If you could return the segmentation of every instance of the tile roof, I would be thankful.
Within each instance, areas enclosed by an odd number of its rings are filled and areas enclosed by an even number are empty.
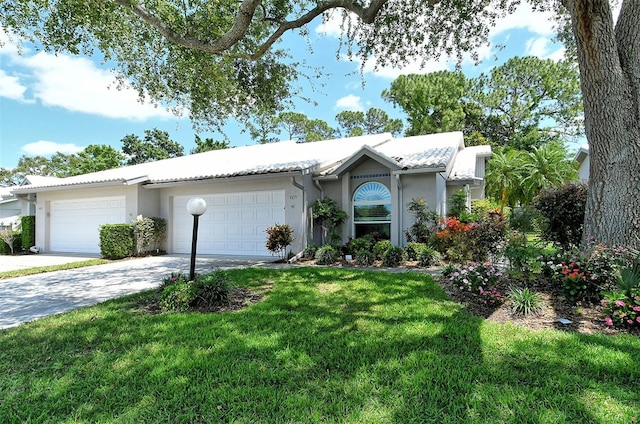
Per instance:
[[[464,147],[462,132],[451,132],[394,139],[387,143],[377,149],[380,153],[393,158],[399,165],[403,169],[430,168],[439,169],[447,167],[458,150]]]
[[[459,151],[457,155],[450,173],[449,172],[448,180],[468,180],[477,178],[476,173],[476,159],[479,157],[489,157],[491,154],[491,146],[484,145],[482,146],[474,146],[468,147],[463,150]]]
[[[430,169],[434,170],[451,169],[452,162],[459,175],[469,175],[471,162],[475,165],[475,154],[482,150],[471,148],[464,149],[462,132],[453,132],[395,139],[388,133],[305,143],[286,141],[261,145],[245,146],[207,152],[65,178],[28,176],[29,185],[13,188],[13,193],[25,193],[87,185],[106,185],[148,183],[167,183],[297,171],[318,173],[336,168],[367,146],[381,156],[397,163],[399,169]]]
[[[96,184],[125,184],[129,181],[158,183],[183,181],[296,171],[312,171],[316,168],[329,165],[357,151],[365,145],[376,146],[391,139],[391,134],[385,133],[374,135],[328,140],[310,143],[297,143],[293,141],[286,141],[261,145],[252,145],[212,151],[92,173],[70,177],[35,181],[28,185],[14,189],[15,194],[33,192],[43,188],[52,188]]]

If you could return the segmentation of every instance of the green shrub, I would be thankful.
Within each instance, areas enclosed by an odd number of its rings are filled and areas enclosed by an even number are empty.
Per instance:
[[[393,246],[390,240],[381,240],[377,242],[376,242],[373,247],[372,252],[377,260],[381,260],[383,257],[384,253],[388,250],[393,247]]]
[[[407,244],[406,251],[407,259],[411,261],[414,261],[418,259],[418,256],[421,251],[427,247],[426,243],[410,242]]]
[[[324,245],[317,250],[315,257],[317,264],[322,265],[329,265],[335,263],[338,258],[339,254],[335,247],[331,245]]]
[[[31,247],[35,245],[35,216],[22,216],[21,219],[22,236],[21,239],[22,249],[27,250]]]
[[[536,314],[542,309],[542,302],[538,293],[530,291],[527,287],[523,288],[512,286],[509,289],[507,296],[511,302],[511,309],[514,314],[525,316]]]
[[[285,259],[287,247],[294,241],[293,230],[288,224],[276,224],[274,226],[267,228],[267,240],[265,246],[272,254],[277,255],[281,259]]]
[[[196,281],[196,287],[195,306],[204,307],[221,306],[229,303],[231,292],[233,288],[233,284],[228,274],[221,270],[216,270],[214,272],[198,277]]]
[[[404,249],[399,246],[393,246],[383,252],[382,261],[382,265],[386,267],[397,267],[401,265],[404,259]]]
[[[356,253],[355,257],[355,261],[357,265],[364,266],[368,266],[372,265],[375,259],[372,252],[369,250],[365,249],[361,249]]]
[[[317,251],[318,250],[318,246],[317,245],[312,243],[313,244],[310,244],[304,249],[303,254],[303,258],[309,260],[314,259]]]
[[[441,264],[442,258],[441,254],[436,250],[430,247],[426,247],[419,251],[417,259],[419,267],[426,267],[437,266]]]
[[[362,250],[365,250],[371,252],[372,247],[373,243],[373,235],[368,235],[366,236],[357,238],[350,240],[348,244],[347,243],[347,248],[348,252],[352,254],[356,254]]]
[[[534,200],[532,204],[534,208],[538,210],[543,217],[542,228],[542,237],[549,242],[557,243],[565,249],[579,246],[582,235],[587,193],[587,188],[586,184],[580,184],[570,183],[557,188],[542,190]]]
[[[132,225],[126,224],[106,224],[100,226],[100,244],[101,254],[104,258],[111,259],[121,259],[132,255],[134,250],[134,238]]]
[[[196,287],[194,283],[189,281],[184,277],[180,277],[162,290],[160,297],[160,306],[163,311],[183,312],[188,310],[196,298]]]
[[[537,246],[528,244],[525,234],[517,232],[511,232],[507,238],[507,243],[504,249],[504,257],[508,259],[510,268],[509,273],[515,276],[529,276],[542,272],[543,264],[539,259],[543,253],[543,249]]]

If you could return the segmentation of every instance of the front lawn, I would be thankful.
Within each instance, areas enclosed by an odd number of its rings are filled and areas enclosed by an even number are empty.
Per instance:
[[[266,293],[263,300],[240,311],[214,314],[188,313],[151,314],[146,307],[154,293],[148,292],[0,331],[0,418],[7,423],[39,422],[206,423],[307,423],[320,422],[369,423],[490,423],[632,423],[640,419],[640,338],[632,336],[584,335],[550,330],[534,331],[513,325],[492,323],[471,315],[450,299],[430,277],[419,273],[393,273],[330,268],[252,269],[228,272],[235,282]]]

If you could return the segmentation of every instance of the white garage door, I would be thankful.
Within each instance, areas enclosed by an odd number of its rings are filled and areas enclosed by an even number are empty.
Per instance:
[[[50,250],[54,252],[95,253],[100,253],[99,240],[99,225],[106,224],[125,223],[126,208],[124,195],[117,197],[110,197],[86,199],[70,201],[57,201],[51,203],[50,212]]]
[[[193,227],[193,217],[187,212],[186,205],[189,199],[193,197],[201,197],[207,202],[207,210],[199,219],[199,225],[197,249],[198,253],[208,254],[244,255],[267,256],[271,253],[265,248],[266,236],[266,229],[276,223],[285,224],[285,197],[284,190],[272,191],[247,192],[207,195],[174,197],[173,218],[174,225],[173,234],[173,247],[175,253],[190,253]]]

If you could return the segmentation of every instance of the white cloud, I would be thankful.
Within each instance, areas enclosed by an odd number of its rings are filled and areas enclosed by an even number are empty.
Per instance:
[[[116,83],[113,75],[107,71],[98,68],[89,59],[64,55],[56,56],[43,52],[23,59],[19,62],[30,70],[36,80],[33,86],[34,97],[38,98],[44,105],[61,107],[71,111],[97,115],[113,118],[121,118],[135,120],[143,120],[154,117],[170,117],[171,113],[162,108],[157,108],[149,104],[143,104],[139,102],[137,92],[131,88],[115,89]]]
[[[532,56],[536,56],[545,59],[551,59],[557,61],[564,58],[565,50],[564,46],[559,46],[551,42],[550,38],[542,37],[527,39],[525,50],[525,55]]]
[[[24,145],[20,151],[28,155],[33,155],[46,156],[54,154],[57,152],[68,154],[73,154],[84,150],[84,148],[71,143],[60,143],[42,140]]]
[[[4,97],[22,102],[29,102],[25,97],[25,93],[27,89],[27,87],[21,83],[18,77],[12,76],[7,74],[4,70],[0,69],[0,97]]]
[[[44,106],[60,107],[67,110],[117,119],[125,119],[141,121],[151,118],[173,117],[172,113],[163,108],[141,103],[137,92],[129,87],[118,91],[115,76],[107,70],[98,68],[90,59],[62,54],[56,55],[41,51],[34,55],[30,49],[22,49],[22,55],[10,36],[0,28],[0,54],[8,59],[0,64],[0,96],[24,101],[28,97],[33,101],[40,100]],[[10,76],[7,71],[10,67],[14,70],[18,69],[21,78]]]
[[[360,97],[355,95],[349,94],[349,95],[342,97],[336,101],[336,108],[341,109],[357,111],[363,111],[364,109]]]

